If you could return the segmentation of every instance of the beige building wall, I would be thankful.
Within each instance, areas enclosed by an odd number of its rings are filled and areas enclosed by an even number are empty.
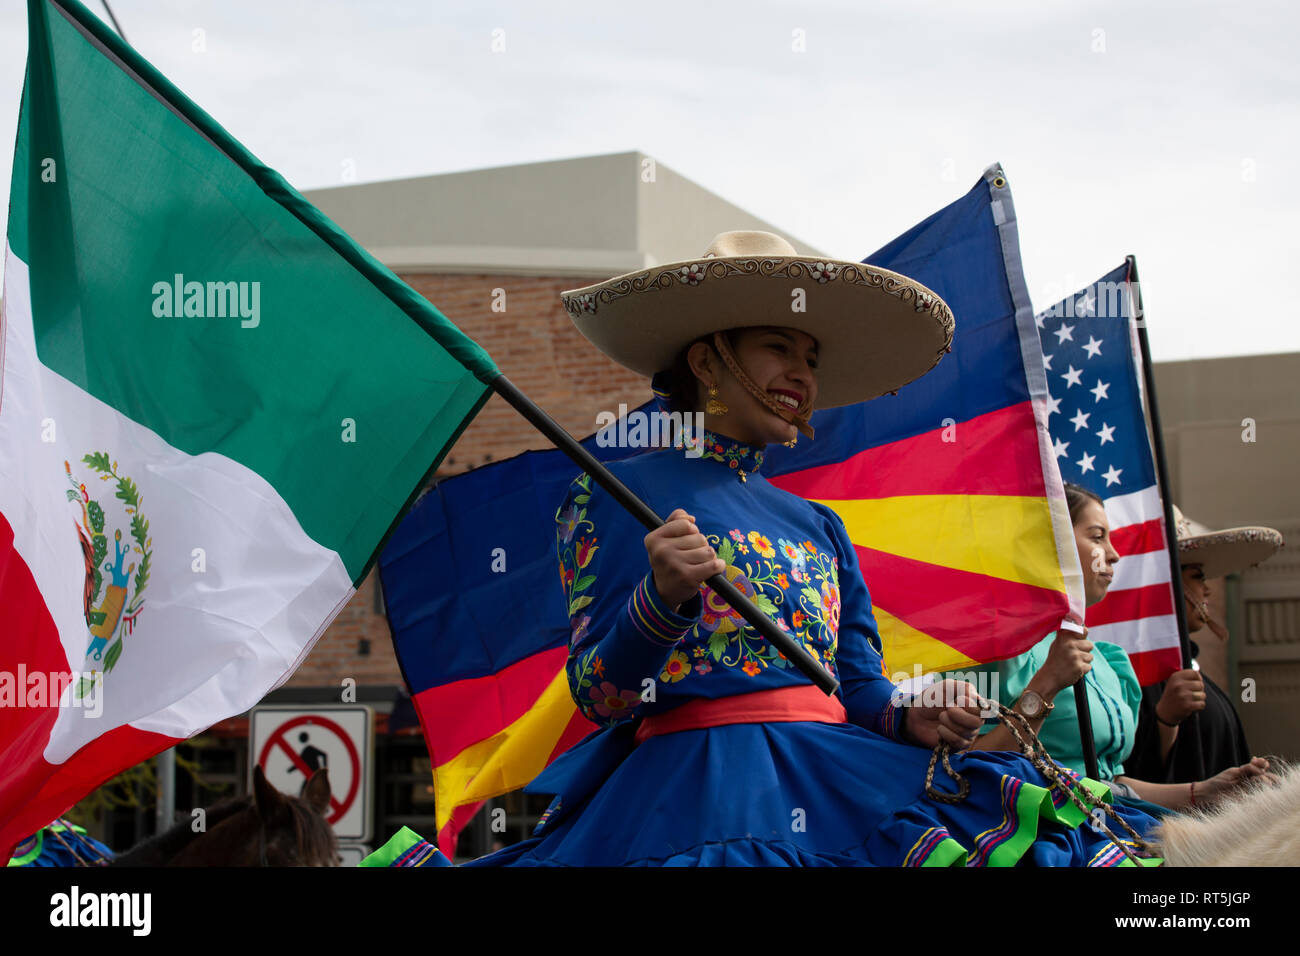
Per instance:
[[[1188,516],[1214,529],[1259,524],[1281,530],[1288,544],[1265,564],[1212,584],[1213,607],[1230,628],[1227,648],[1206,630],[1197,635],[1203,668],[1234,697],[1253,751],[1300,759],[1300,353],[1156,363],[1156,386],[1175,501]]]
[[[700,254],[718,232],[746,228],[783,234],[802,254],[826,254],[702,187],[638,151],[315,190],[303,195],[394,271],[404,276],[427,272],[606,277]]]

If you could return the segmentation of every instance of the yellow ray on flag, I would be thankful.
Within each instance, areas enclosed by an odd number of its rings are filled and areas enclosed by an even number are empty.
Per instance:
[[[575,705],[571,696],[565,671],[561,668],[533,707],[498,733],[468,747],[434,770],[436,825],[439,831],[446,825],[456,807],[485,800],[523,787],[544,769],[554,748],[575,712]]]
[[[947,644],[940,641],[909,625],[876,605],[873,610],[884,651],[883,655],[886,672],[893,679],[909,678],[943,670],[957,669],[978,664],[973,659]]]
[[[1062,572],[1054,554],[1040,543],[1053,540],[1052,516],[1045,498],[997,495],[920,495],[889,498],[821,501],[841,515],[851,539],[856,545],[952,569],[982,574],[1057,591],[1065,590]]]

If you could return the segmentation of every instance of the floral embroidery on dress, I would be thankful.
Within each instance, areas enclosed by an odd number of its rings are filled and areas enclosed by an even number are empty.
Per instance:
[[[574,496],[570,508],[557,510],[556,521],[558,526],[557,545],[560,575],[568,601],[568,615],[572,622],[577,612],[593,602],[591,594],[583,594],[595,580],[594,574],[582,575],[581,571],[587,567],[598,547],[594,525],[586,516],[586,509],[582,507],[590,500],[590,476],[585,474],[575,483],[583,489],[581,493]],[[579,639],[579,623],[585,633],[585,623],[574,622],[574,642]],[[590,532],[574,542],[574,537],[583,531]]]
[[[562,507],[556,512],[559,571],[565,590],[571,627],[569,668],[580,689],[583,714],[594,721],[626,718],[641,701],[640,692],[633,690],[621,690],[605,678],[605,665],[593,647],[575,663],[573,650],[588,633],[592,616],[578,613],[593,602],[594,597],[589,590],[595,581],[595,575],[583,573],[600,547],[593,523],[587,517],[585,506],[590,500],[590,475],[584,474],[574,482],[580,490],[567,509]]]
[[[710,535],[705,537],[726,565],[723,576],[783,629],[800,641],[814,656],[833,670],[840,617],[840,596],[837,559],[805,542],[799,545],[780,537],[775,545],[760,532],[731,529],[725,537]],[[751,628],[737,612],[706,584],[701,586],[702,610],[700,620],[688,637],[704,643],[692,650],[694,662],[683,659],[699,675],[714,672],[713,664],[739,669],[749,676],[758,676],[765,667],[792,668],[791,662]],[[660,680],[680,680],[666,669]]]
[[[659,679],[665,682],[674,682],[679,681],[692,671],[692,665],[686,655],[680,651],[673,651]]]
[[[759,530],[740,527],[705,536],[724,564],[724,578],[834,674],[841,614],[841,596],[836,555],[813,544],[812,540],[768,535]],[[603,545],[587,510],[592,495],[590,475],[582,475],[575,483],[569,500],[556,512],[559,571],[565,590],[570,622],[569,656],[566,667],[575,699],[584,715],[596,723],[612,724],[635,716],[641,703],[655,700],[649,679],[633,690],[620,684],[631,679],[595,653],[598,645],[580,650],[580,644],[590,641],[593,616],[587,606],[608,596],[596,593],[593,557]],[[666,619],[646,578],[636,588],[627,606],[633,628],[652,643],[660,643],[667,657],[653,674],[661,686],[671,687],[722,672],[757,679],[768,670],[793,671],[793,664],[755,630],[707,583],[700,586],[699,617],[689,624]],[[704,453],[737,469],[756,469],[763,454],[710,436]]]
[[[723,463],[742,476],[759,471],[764,459],[764,451],[735,443],[705,430],[700,445],[702,458],[707,458]]]

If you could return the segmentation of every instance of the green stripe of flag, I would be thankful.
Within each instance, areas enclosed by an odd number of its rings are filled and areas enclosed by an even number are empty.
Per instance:
[[[339,553],[354,581],[359,581],[396,515],[489,395],[486,383],[499,373],[487,353],[323,216],[78,3],[68,0],[28,0],[32,39],[14,163],[8,238],[16,255],[29,265],[39,358],[43,364],[190,455],[216,451],[255,471],[276,488],[313,540]]]

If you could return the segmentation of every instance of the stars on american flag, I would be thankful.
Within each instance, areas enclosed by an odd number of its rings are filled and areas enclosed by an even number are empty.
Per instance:
[[[1051,408],[1048,416],[1035,409],[1047,425],[1052,459],[1062,480],[1077,484],[1102,497],[1116,540],[1125,532],[1145,541],[1145,525],[1163,514],[1142,398],[1141,367],[1131,312],[1130,265],[1127,261],[1096,282],[1063,298],[1042,312],[1037,333],[1042,353],[1052,353],[1041,376],[1030,377],[1040,390],[1045,382],[1049,394],[1040,398]],[[1169,584],[1154,583],[1144,559],[1156,566],[1159,552],[1139,556],[1140,547],[1122,560],[1102,613],[1106,622],[1104,641],[1118,643],[1129,652],[1139,675],[1147,671],[1153,681],[1163,664],[1152,664],[1178,642],[1177,626],[1168,610],[1173,599]]]
[[[1036,317],[1048,385],[1047,410],[1052,451],[1066,481],[1076,481],[1095,490],[1108,489],[1107,496],[1134,492],[1148,484],[1149,452],[1133,368],[1127,316],[1112,314],[1111,306],[1102,309],[1103,293],[1094,286],[1063,301]]]

